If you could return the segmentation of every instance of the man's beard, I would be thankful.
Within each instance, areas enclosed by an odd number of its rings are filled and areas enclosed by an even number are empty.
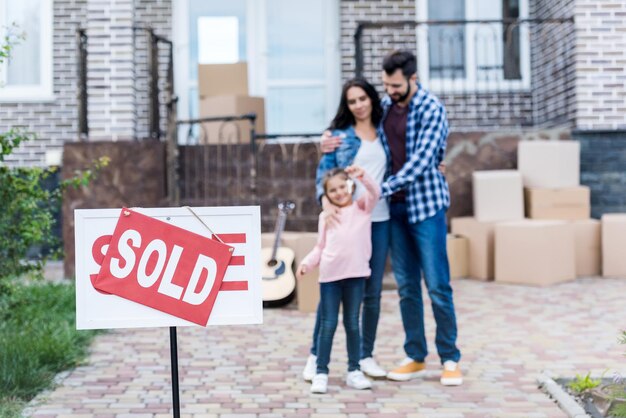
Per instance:
[[[407,78],[407,88],[406,92],[397,99],[396,99],[392,96],[390,96],[393,102],[397,103],[401,103],[405,101],[409,96],[411,91],[410,86],[409,80]]]

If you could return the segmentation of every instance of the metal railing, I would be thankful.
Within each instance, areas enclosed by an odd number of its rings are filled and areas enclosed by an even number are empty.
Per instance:
[[[486,128],[558,125],[571,123],[574,118],[570,92],[574,85],[571,68],[573,64],[573,18],[525,19],[507,18],[479,20],[378,21],[358,22],[354,35],[355,61],[355,74],[366,78],[375,83],[379,83],[383,57],[393,49],[408,49],[415,52],[418,59],[418,75],[420,82],[441,98],[448,109],[452,125],[459,128],[482,129]]]
[[[257,134],[255,128],[256,114],[203,118],[188,120],[175,121],[176,129],[170,129],[168,136],[168,158],[167,169],[168,199],[172,205],[206,206],[257,205],[262,206],[262,221],[264,230],[271,230],[275,219],[277,203],[283,200],[294,200],[297,205],[296,212],[290,217],[289,222],[298,221],[290,227],[314,229],[317,221],[318,207],[315,197],[314,180],[317,163],[321,154],[316,142],[321,133],[293,134]],[[177,134],[178,129],[182,131],[182,135]]]
[[[116,29],[132,29],[133,35],[133,43],[137,53],[138,37],[137,33],[143,32],[145,36],[146,62],[145,74],[143,74],[136,57],[142,57],[141,53],[133,54],[133,66],[135,90],[140,92],[144,91],[139,84],[147,78],[147,95],[142,104],[140,100],[139,107],[143,106],[147,110],[146,137],[155,140],[163,139],[169,126],[171,105],[174,100],[173,45],[170,40],[156,34],[151,27],[133,26],[131,27],[116,27]],[[77,62],[78,74],[78,137],[81,141],[89,138],[88,91],[88,45],[89,37],[86,29],[78,28],[76,32],[78,64]],[[161,58],[162,52],[160,45],[165,45],[167,49],[167,57],[164,70]],[[135,129],[136,133],[142,129]],[[135,124],[139,122],[136,117]]]

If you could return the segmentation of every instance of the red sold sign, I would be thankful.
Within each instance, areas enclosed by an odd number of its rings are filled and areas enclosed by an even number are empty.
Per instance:
[[[121,213],[100,270],[94,284],[96,289],[122,297],[203,326],[206,325],[232,254],[233,248],[219,242],[128,209],[124,208]]]

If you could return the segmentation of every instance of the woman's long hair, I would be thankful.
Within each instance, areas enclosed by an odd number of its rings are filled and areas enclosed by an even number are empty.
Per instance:
[[[354,78],[347,81],[343,86],[340,101],[337,112],[329,127],[331,129],[345,129],[352,125],[355,125],[355,118],[348,106],[347,99],[347,91],[352,87],[357,87],[362,88],[370,99],[372,106],[372,111],[371,116],[372,122],[376,128],[377,127],[382,118],[383,113],[378,93],[372,85],[363,78]]]

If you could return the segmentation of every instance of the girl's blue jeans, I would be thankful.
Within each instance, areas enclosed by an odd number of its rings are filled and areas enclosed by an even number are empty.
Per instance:
[[[328,367],[333,339],[337,326],[340,306],[343,305],[343,322],[346,333],[346,340],[348,356],[348,371],[359,370],[360,348],[359,315],[360,307],[363,297],[365,278],[351,278],[325,283],[320,283],[320,303],[318,308],[319,320],[319,333],[317,339],[317,373],[329,374]]]

